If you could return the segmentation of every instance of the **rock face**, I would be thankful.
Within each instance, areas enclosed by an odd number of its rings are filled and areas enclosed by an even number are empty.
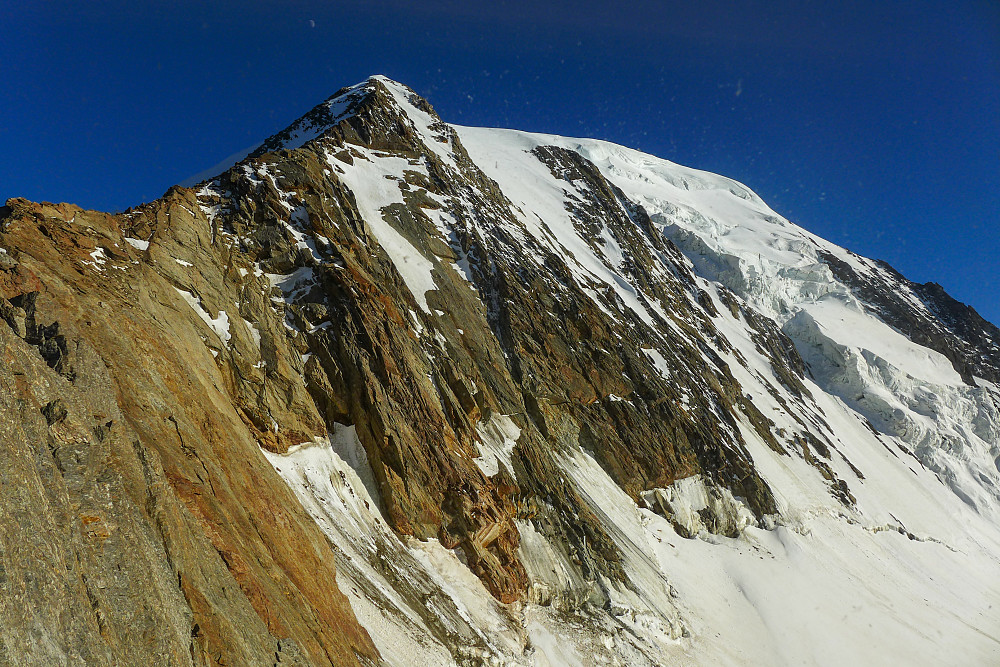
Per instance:
[[[8,664],[353,664],[376,661],[377,652],[333,582],[336,567],[325,538],[266,460],[229,392],[233,380],[216,363],[202,336],[214,335],[177,291],[196,282],[204,299],[216,298],[226,288],[225,265],[207,238],[182,223],[171,224],[170,216],[185,213],[181,202],[157,203],[147,218],[171,241],[139,250],[124,242],[122,219],[69,207],[11,201],[3,225],[3,245],[16,263],[0,274],[7,325],[0,329],[3,360],[0,430],[3,447],[0,553],[3,593],[2,661]],[[189,246],[200,268],[182,282],[174,274],[184,269],[169,253]],[[156,265],[173,265],[161,274]]]
[[[0,212],[0,435],[0,664],[414,664],[590,664],[661,664],[677,660],[746,663],[803,657],[776,639],[736,651],[712,639],[711,597],[676,589],[699,579],[690,564],[701,544],[786,558],[796,535],[846,530],[835,548],[863,548],[886,528],[919,544],[958,544],[966,533],[942,533],[955,511],[986,533],[969,563],[941,547],[943,567],[998,573],[1000,462],[996,329],[933,285],[913,285],[891,270],[849,254],[783,221],[741,185],[600,142],[450,126],[405,86],[378,76],[334,95],[218,177],[116,216],[13,199]],[[950,601],[956,612],[981,614],[957,635],[978,658],[1000,649],[987,607]],[[863,345],[837,332],[836,317],[864,322],[881,345]],[[900,630],[899,650],[935,653]],[[917,586],[896,603],[935,594]],[[758,616],[770,607],[750,600]]]

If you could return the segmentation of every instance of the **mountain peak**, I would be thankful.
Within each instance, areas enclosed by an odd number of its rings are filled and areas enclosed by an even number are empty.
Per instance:
[[[345,121],[361,117],[371,121],[373,116],[383,116],[375,125],[387,125],[403,116],[424,126],[441,124],[441,120],[428,102],[407,86],[386,76],[378,74],[369,77],[363,81],[340,89],[279,132],[272,135],[259,144],[234,154],[210,168],[179,183],[185,187],[190,187],[216,176],[246,159],[258,157],[266,153],[282,150],[294,150],[325,134]],[[352,131],[367,134],[363,123],[355,123]],[[366,144],[372,137],[363,135],[362,139]]]
[[[376,77],[372,77],[355,85],[342,88],[281,131],[268,138],[250,154],[254,156],[280,149],[292,150],[299,147],[308,141],[320,135],[338,122],[353,115],[360,104],[372,94],[380,84]]]
[[[412,89],[378,75],[336,93],[197,190],[182,187],[118,216],[15,199],[0,209],[0,509],[0,586],[27,602],[0,614],[2,653],[40,664],[169,662],[182,665],[207,655],[227,664],[510,664],[808,664],[822,658],[849,664],[997,663],[1000,587],[1000,333],[942,292],[815,236],[781,217],[741,184],[605,141],[446,125]]]

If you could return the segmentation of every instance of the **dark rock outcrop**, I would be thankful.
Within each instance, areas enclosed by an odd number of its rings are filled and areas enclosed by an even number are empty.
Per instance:
[[[957,301],[945,292],[941,286],[935,283],[918,284],[910,281],[884,262],[871,262],[876,270],[861,276],[846,263],[827,253],[821,255],[838,280],[845,284],[881,318],[913,341],[943,354],[967,384],[975,386],[975,376],[993,383],[1000,383],[1000,329],[984,319],[971,307]]]

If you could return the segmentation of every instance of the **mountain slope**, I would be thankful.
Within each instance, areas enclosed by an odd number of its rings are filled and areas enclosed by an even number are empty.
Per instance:
[[[11,199],[0,223],[4,355],[6,469],[22,471],[0,493],[56,512],[58,534],[10,503],[0,547],[9,599],[62,610],[4,626],[0,662],[129,663],[143,657],[169,664],[347,664],[553,664],[750,664],[875,662],[988,664],[1000,654],[1000,473],[1000,391],[997,387],[999,331],[932,285],[914,285],[890,269],[817,238],[778,216],[743,185],[604,142],[447,125],[406,86],[378,77],[339,92],[216,177],[118,216]],[[43,568],[11,555],[27,533],[41,551],[78,566]],[[156,606],[135,597],[153,581],[160,597]],[[130,545],[145,545],[140,568]],[[139,617],[146,632],[124,633]]]

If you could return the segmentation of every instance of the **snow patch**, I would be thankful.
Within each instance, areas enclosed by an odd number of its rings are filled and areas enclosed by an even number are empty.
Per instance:
[[[231,337],[228,314],[225,310],[220,310],[215,318],[212,318],[208,312],[203,306],[200,298],[196,296],[192,293],[175,287],[175,290],[195,312],[216,334],[224,347],[228,348]]]
[[[405,170],[412,170],[416,167],[405,159],[380,155],[363,147],[351,147],[360,153],[362,157],[356,157],[353,165],[339,164],[345,170],[341,178],[354,194],[361,215],[372,231],[378,243],[388,255],[419,306],[426,312],[430,313],[425,296],[427,292],[438,289],[431,274],[434,264],[426,258],[384,218],[384,212],[391,204],[404,204],[397,177]],[[329,154],[326,159],[332,166],[340,162]]]
[[[89,255],[93,261],[81,261],[83,265],[92,267],[96,272],[104,272],[104,266],[107,262],[107,257],[102,247],[98,246]]]
[[[513,466],[511,460],[511,454],[521,433],[520,429],[509,416],[493,414],[487,422],[479,422],[475,427],[480,439],[477,446],[481,455],[474,460],[480,469],[488,477],[492,477],[498,473],[502,463],[508,472],[513,475]]]

